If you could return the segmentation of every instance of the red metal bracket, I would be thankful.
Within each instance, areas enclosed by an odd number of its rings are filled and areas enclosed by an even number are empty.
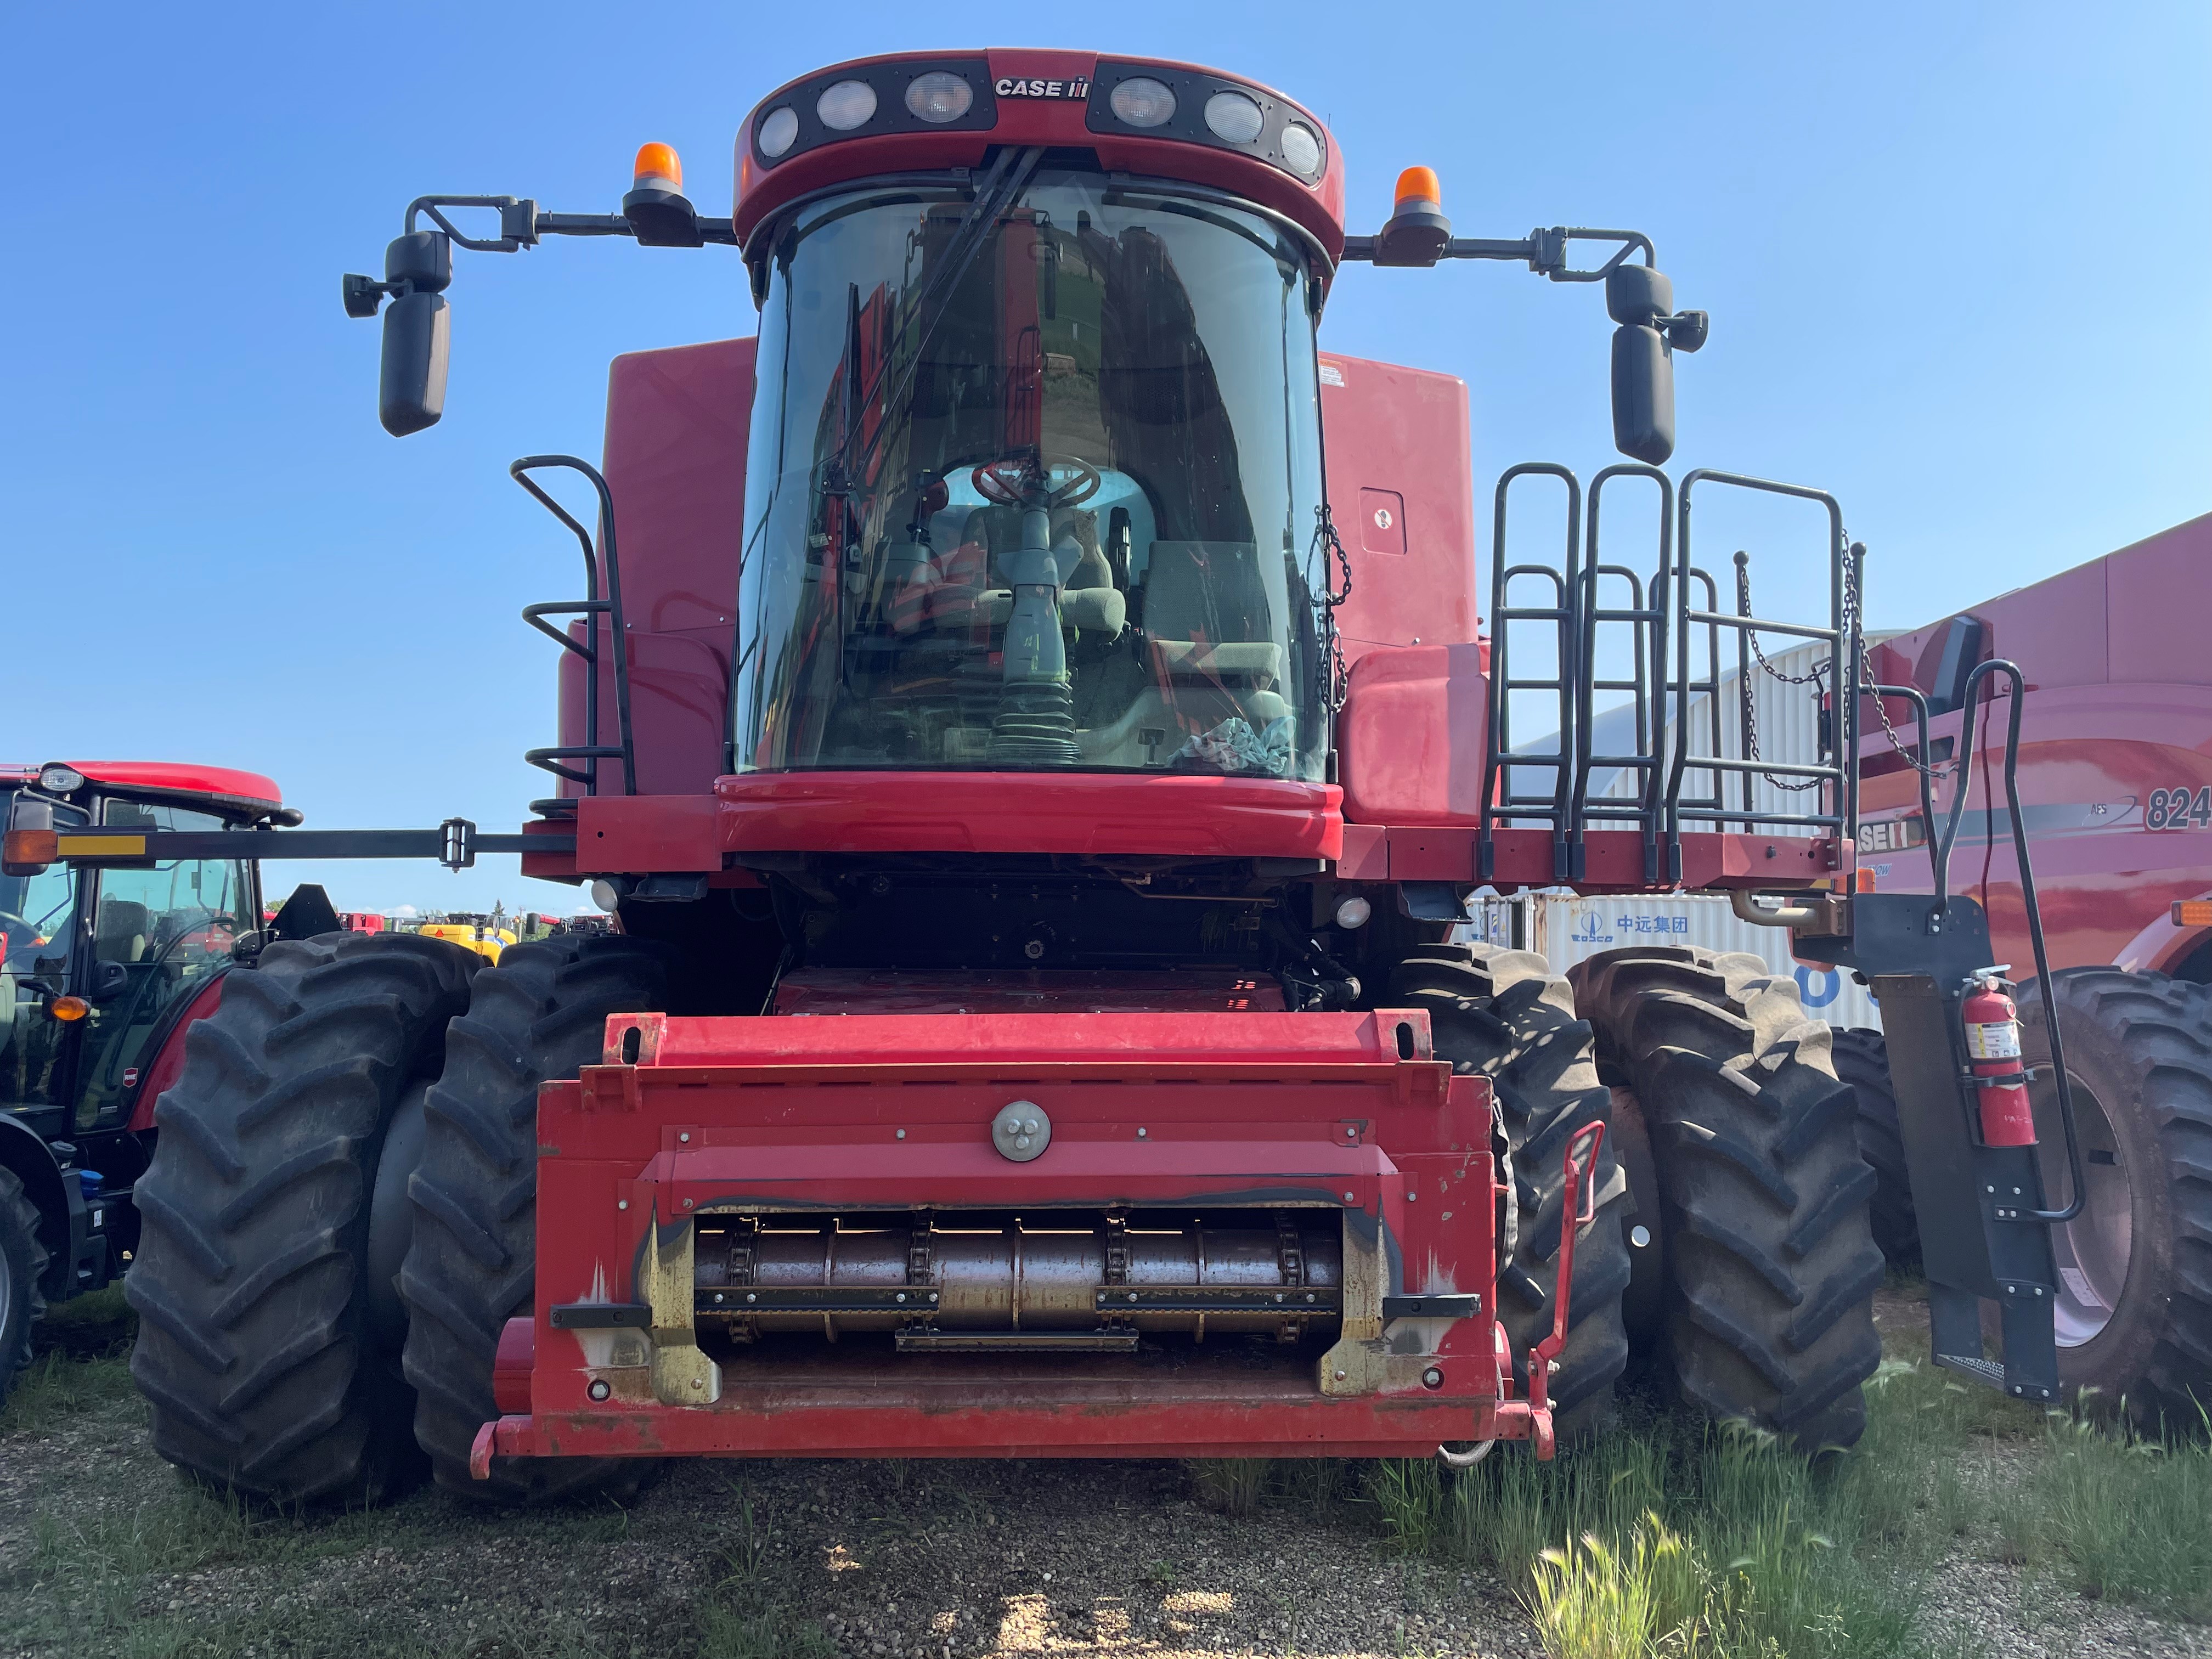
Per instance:
[[[1597,1157],[1607,1128],[1602,1121],[1584,1125],[1571,1139],[1565,1156],[1565,1188],[1553,1331],[1531,1350],[1528,1369],[1528,1395],[1532,1409],[1546,1414],[1548,1430],[1548,1371],[1567,1341],[1577,1230],[1594,1220],[1595,1203],[1595,1175]],[[1578,1165],[1577,1154],[1586,1149]]]

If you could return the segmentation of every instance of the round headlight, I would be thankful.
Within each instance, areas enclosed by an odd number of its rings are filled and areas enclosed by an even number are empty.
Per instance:
[[[1318,176],[1322,167],[1322,149],[1318,137],[1306,125],[1294,122],[1285,126],[1281,137],[1280,146],[1285,161],[1294,172],[1310,181]]]
[[[905,95],[906,108],[916,118],[935,125],[957,120],[968,112],[973,103],[973,90],[965,79],[951,72],[934,71],[920,76],[908,84]]]
[[[757,134],[757,143],[762,153],[771,159],[778,158],[788,151],[798,136],[799,121],[794,110],[785,105],[772,111],[762,120]]]
[[[1206,125],[1215,136],[1227,142],[1249,144],[1260,135],[1265,119],[1261,107],[1253,99],[1237,92],[1220,92],[1209,98],[1204,111]]]
[[[73,769],[64,765],[54,764],[42,768],[38,778],[40,787],[50,793],[60,794],[71,793],[83,787],[85,783],[83,775]]]
[[[824,126],[835,131],[850,131],[866,124],[876,112],[878,100],[874,89],[864,82],[848,80],[834,83],[821,93],[816,103],[816,115]]]
[[[1129,125],[1143,128],[1158,127],[1172,118],[1177,104],[1172,88],[1155,79],[1139,76],[1124,80],[1116,85],[1109,96],[1109,106],[1115,117]]]

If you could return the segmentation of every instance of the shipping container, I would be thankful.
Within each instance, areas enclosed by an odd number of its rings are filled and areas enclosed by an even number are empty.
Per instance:
[[[1646,945],[1696,945],[1757,955],[1776,973],[1795,977],[1808,1012],[1834,1026],[1881,1028],[1877,1004],[1850,974],[1794,959],[1788,930],[1755,926],[1735,917],[1725,896],[1704,894],[1643,897],[1586,897],[1562,892],[1528,894],[1511,897],[1480,896],[1471,901],[1467,938],[1531,950],[1545,956],[1557,972],[1601,951]]]
[[[1783,764],[1826,764],[1823,704],[1832,653],[1825,643],[1811,642],[1789,649],[1768,652],[1763,664],[1747,647],[1743,653],[1751,696],[1745,700],[1746,673],[1733,665],[1720,677],[1717,701],[1710,690],[1692,693],[1686,723],[1691,761],[1684,779],[1684,798],[1713,795],[1715,774],[1695,767],[1697,756],[1760,759]],[[1764,774],[1753,775],[1753,807],[1761,814],[1798,813],[1823,810],[1802,780]],[[1597,714],[1593,719],[1592,750],[1597,753],[1640,753],[1636,706],[1626,702]],[[1642,785],[1638,773],[1623,768],[1607,775],[1592,775],[1592,795],[1632,799]],[[1741,802],[1742,779],[1727,778],[1723,804],[1731,807]],[[1676,747],[1675,721],[1666,721],[1668,753]],[[1865,636],[1869,647],[1893,635],[1882,631]],[[1811,830],[1779,829],[1778,834],[1813,834]],[[1700,660],[1692,671],[1710,677],[1710,669]]]

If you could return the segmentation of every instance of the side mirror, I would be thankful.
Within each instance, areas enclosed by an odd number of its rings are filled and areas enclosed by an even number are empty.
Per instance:
[[[441,295],[452,278],[452,240],[441,230],[404,234],[386,246],[385,289],[395,295],[384,317],[380,390],[380,422],[394,436],[405,436],[434,424],[442,416],[449,354],[450,311]],[[348,279],[349,310],[353,312],[352,279]]]
[[[1615,445],[1620,453],[1651,465],[1662,465],[1673,454],[1675,441],[1674,396],[1671,356],[1668,343],[1658,329],[1644,325],[1626,325],[1615,330],[1612,352],[1612,402]]]
[[[1663,465],[1674,449],[1674,397],[1670,341],[1664,331],[1672,320],[1673,296],[1670,279],[1650,266],[1623,263],[1607,273],[1606,291],[1607,313],[1618,325],[1612,348],[1612,397],[1615,444],[1621,453],[1651,465]]]
[[[404,295],[392,302],[384,314],[380,388],[380,421],[392,436],[405,436],[435,424],[442,416],[449,356],[450,308],[441,295],[418,291]]]
[[[37,876],[49,866],[54,853],[53,835],[55,822],[52,803],[25,795],[15,798],[5,827],[4,859],[0,859],[0,873],[11,877]]]
[[[91,982],[87,993],[87,1000],[96,1005],[107,1003],[124,994],[130,988],[130,975],[125,964],[119,962],[103,960],[92,964]]]

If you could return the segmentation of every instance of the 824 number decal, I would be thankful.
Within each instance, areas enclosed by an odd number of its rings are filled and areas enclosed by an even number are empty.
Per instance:
[[[2194,792],[2186,785],[2170,789],[2161,788],[2152,792],[2146,804],[2145,829],[2151,830],[2212,828],[2212,786],[2197,787]]]

